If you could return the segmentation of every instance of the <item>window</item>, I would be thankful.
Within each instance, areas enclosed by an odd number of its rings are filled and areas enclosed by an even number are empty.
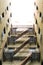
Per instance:
[[[10,13],[10,17],[12,17],[12,13]]]
[[[4,13],[3,11],[2,16],[4,19]]]
[[[39,14],[39,17],[43,16],[42,15],[41,11]]]
[[[36,10],[38,10],[38,6],[36,6]]]
[[[37,23],[37,18],[36,20],[36,25]]]
[[[9,17],[7,21],[9,24]]]
[[[1,23],[2,16],[0,14],[0,21]]]
[[[11,7],[11,2],[9,4]]]
[[[36,2],[34,2],[34,5],[36,5]]]
[[[8,10],[8,5],[6,9]]]
[[[3,31],[5,35],[6,31],[5,26],[3,30]]]
[[[10,37],[10,32],[8,34]]]
[[[35,17],[35,12],[34,15]]]
[[[40,35],[40,29],[39,27],[38,32]]]

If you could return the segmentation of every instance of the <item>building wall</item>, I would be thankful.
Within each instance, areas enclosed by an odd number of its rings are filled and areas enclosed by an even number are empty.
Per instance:
[[[9,0],[0,0],[0,58],[2,58],[2,51],[4,46],[7,39],[8,33],[10,29],[10,13],[11,1]]]
[[[40,46],[41,56],[41,60],[43,60],[43,0],[35,0],[34,4],[35,8],[34,19],[35,17],[35,30],[37,34],[37,40]],[[40,32],[38,32],[39,30],[40,27]]]

